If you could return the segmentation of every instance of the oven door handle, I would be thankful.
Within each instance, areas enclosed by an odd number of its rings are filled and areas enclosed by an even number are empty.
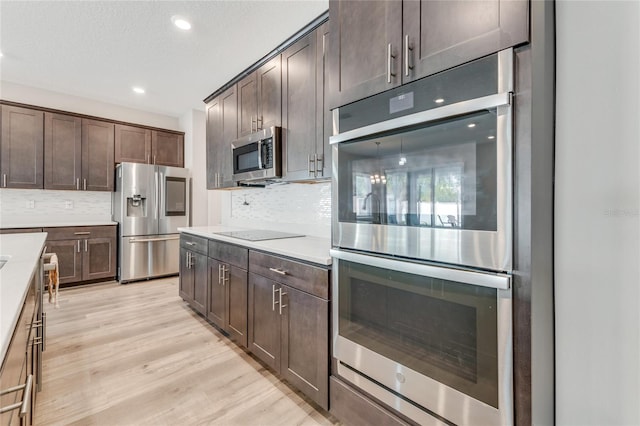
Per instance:
[[[475,272],[444,267],[437,267],[429,265],[404,261],[400,261],[369,255],[364,255],[356,253],[333,249],[331,249],[330,254],[332,258],[375,267],[417,275],[458,282],[467,284],[504,290],[510,289],[511,278],[508,274],[487,273]]]
[[[334,144],[347,141],[409,126],[425,123],[444,118],[457,116],[483,110],[511,104],[511,91],[495,94],[456,103],[384,121],[348,131],[330,137],[330,144]]]

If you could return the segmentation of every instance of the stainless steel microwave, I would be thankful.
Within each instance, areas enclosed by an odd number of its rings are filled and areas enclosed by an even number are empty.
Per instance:
[[[232,144],[233,181],[242,183],[251,181],[272,179],[282,177],[281,152],[281,127],[269,127],[236,140]]]

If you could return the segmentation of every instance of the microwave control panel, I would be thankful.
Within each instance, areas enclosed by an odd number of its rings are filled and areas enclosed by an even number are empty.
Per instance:
[[[269,138],[262,141],[262,154],[263,168],[273,168],[273,138]]]

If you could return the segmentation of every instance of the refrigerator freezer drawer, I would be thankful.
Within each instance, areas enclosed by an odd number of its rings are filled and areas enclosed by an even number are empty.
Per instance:
[[[121,238],[120,255],[120,282],[125,282],[167,275],[178,274],[179,270],[179,234],[125,237]]]

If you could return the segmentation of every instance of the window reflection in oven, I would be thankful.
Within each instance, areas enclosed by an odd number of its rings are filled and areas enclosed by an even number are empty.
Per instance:
[[[339,316],[338,321],[339,335],[398,363],[494,407],[498,408],[498,346],[497,289],[472,285],[384,269],[356,263],[341,261],[339,265]]]

